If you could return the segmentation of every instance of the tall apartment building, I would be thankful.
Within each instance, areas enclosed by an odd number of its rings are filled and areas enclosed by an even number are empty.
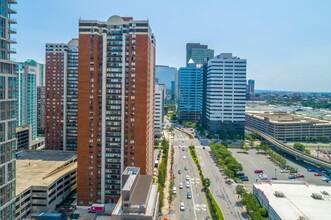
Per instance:
[[[131,17],[111,16],[107,21],[79,20],[79,68],[78,105],[79,109],[78,120],[78,188],[77,195],[78,205],[86,206],[95,203],[114,203],[119,199],[121,188],[121,175],[126,166],[135,166],[140,168],[142,174],[151,174],[153,169],[154,127],[155,47],[155,39],[147,20],[135,20]]]
[[[44,135],[45,131],[45,86],[37,86],[37,134],[40,135]]]
[[[165,90],[165,85],[163,84],[156,84],[155,87],[155,110],[154,129],[154,135],[158,137],[160,137],[162,134],[164,122],[164,108]]]
[[[20,126],[31,125],[31,140],[35,140],[37,137],[37,80],[40,76],[40,70],[31,59],[27,61],[18,64],[16,68],[17,78],[17,104],[18,108],[17,121],[17,125]]]
[[[213,58],[214,56],[214,50],[210,49],[209,50],[207,45],[203,45],[199,43],[187,43],[186,46],[186,64],[188,63],[191,58],[195,64],[199,67],[201,67],[203,64],[205,59],[208,58]]]
[[[16,52],[12,47],[11,44],[16,43],[11,36],[17,32],[13,27],[16,22],[13,16],[17,12],[13,9],[13,5],[18,3],[14,0],[7,0],[5,1],[1,1],[0,20],[0,41],[1,45],[0,52],[0,150],[0,219],[12,220],[15,219],[15,180],[16,173],[15,166],[16,168],[15,154],[17,146],[16,139],[16,66],[15,62],[11,60],[11,54]]]
[[[202,87],[201,68],[198,68],[191,58],[186,67],[179,68],[178,75],[178,110],[177,108],[178,115],[178,119],[182,121],[191,121],[196,122],[200,121],[200,119],[202,108]]]
[[[205,97],[203,100],[203,120],[205,128],[210,131],[216,132],[223,131],[223,132],[236,131],[242,135],[244,131],[246,95],[246,60],[235,57],[230,53],[221,53],[221,54],[207,61],[203,68],[203,87],[204,87],[203,91],[206,92]]]
[[[67,44],[62,43],[56,44],[46,44],[46,75],[45,96],[46,94],[45,107],[46,111],[45,116],[45,145],[46,149],[61,150],[77,150],[77,122],[78,82],[78,39],[73,39]]]

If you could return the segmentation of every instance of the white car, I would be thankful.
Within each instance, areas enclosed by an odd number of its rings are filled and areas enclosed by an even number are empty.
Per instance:
[[[184,154],[183,159],[186,159],[186,156]]]
[[[188,181],[186,181],[186,188],[190,188],[190,182]]]
[[[190,178],[187,174],[186,176],[186,180],[190,180]]]
[[[330,179],[326,177],[324,177],[323,176],[322,181],[328,181]]]
[[[173,193],[176,194],[176,187],[173,187]]]
[[[183,185],[181,181],[179,184],[179,189],[182,189],[183,187]]]
[[[280,169],[280,173],[289,173],[289,170],[282,169],[281,171]]]
[[[181,211],[185,211],[185,207],[184,202],[181,202],[180,205],[180,209]]]

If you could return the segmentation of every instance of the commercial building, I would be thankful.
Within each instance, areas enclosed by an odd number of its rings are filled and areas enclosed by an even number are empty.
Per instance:
[[[166,85],[165,86],[166,91],[165,95],[165,99],[166,103],[171,103],[173,104],[175,100],[175,79],[177,72],[177,68],[164,65],[156,65],[155,72],[157,83]]]
[[[26,151],[19,153],[16,162],[17,167],[16,168],[17,181],[16,188],[16,212],[15,219],[18,220],[23,219],[35,212],[54,211],[57,205],[62,201],[73,191],[77,188],[77,158],[76,153],[59,151]]]
[[[255,195],[262,207],[267,209],[268,213],[268,217],[272,220],[284,220],[288,219],[305,220],[312,220],[329,219],[331,215],[331,208],[330,210],[331,202],[330,198],[331,192],[331,186],[324,186],[310,185],[304,182],[294,181],[274,181],[269,183],[253,184],[253,194]]]
[[[212,59],[207,60],[203,67],[203,93],[204,91],[203,100],[203,122],[206,130],[216,132],[226,132],[235,131],[242,135],[244,134],[245,119],[246,89],[246,59],[242,59],[235,57],[230,53],[222,53]]]
[[[153,169],[154,129],[155,52],[155,39],[147,20],[135,20],[131,17],[122,17],[113,15],[107,21],[79,20],[79,46],[78,123],[78,185],[77,200],[79,206],[87,206],[96,203],[116,203],[120,197],[122,185],[121,180],[121,175],[127,165],[139,167],[142,174],[151,174]]]
[[[165,92],[165,88],[164,84],[156,84],[155,87],[155,110],[154,129],[154,134],[155,136],[160,137],[162,133],[163,129],[164,121],[164,102]]]
[[[127,167],[124,171],[122,175],[122,190],[121,197],[117,203],[113,211],[111,219],[114,220],[137,219],[144,220],[154,220],[158,219],[158,197],[158,188],[157,184],[153,184],[152,181],[153,177],[150,175],[140,175],[140,169],[135,167]]]
[[[187,67],[183,67],[179,68],[178,75],[178,107],[177,111],[178,115],[178,119],[181,121],[189,121],[198,122],[200,119],[202,107],[202,87],[201,68],[198,68],[194,62],[190,59],[187,65]]]
[[[254,99],[255,95],[255,80],[249,79],[248,82],[247,87],[247,91],[246,96],[247,100],[251,100]]]
[[[18,111],[17,118],[17,126],[21,126],[30,125],[31,127],[31,139],[34,140],[37,138],[37,74],[40,79],[40,70],[36,68],[36,62],[31,60],[27,60],[26,62],[18,63],[16,68],[17,76],[17,106]]]
[[[186,64],[188,63],[191,58],[195,64],[199,67],[200,67],[203,65],[204,61],[206,58],[209,59],[214,57],[214,50],[210,49],[208,49],[208,45],[203,45],[199,43],[187,43],[186,46]]]
[[[46,44],[46,78],[45,93],[46,97],[45,104],[45,109],[48,109],[45,113],[45,141],[46,149],[61,150],[77,150],[77,131],[78,81],[78,39],[71,39],[68,44],[61,43],[55,44]]]
[[[24,125],[26,126],[18,127],[16,128],[17,146],[17,150],[19,151],[24,150],[28,150],[30,149],[31,133],[31,125]]]
[[[253,128],[272,136],[277,139],[286,141],[305,140],[307,138],[318,137],[326,136],[331,137],[331,122],[329,121],[319,119],[301,115],[293,114],[285,112],[271,112],[259,113],[247,112],[246,115],[246,126]]]
[[[13,60],[12,54],[16,53],[12,45],[16,43],[12,36],[17,33],[13,27],[16,23],[14,16],[16,13],[14,6],[18,2],[15,0],[7,0],[5,1],[1,1],[0,20],[0,42],[1,46],[0,53],[0,150],[0,219],[13,220],[15,217],[15,154],[17,145],[16,144],[16,96],[16,64]]]

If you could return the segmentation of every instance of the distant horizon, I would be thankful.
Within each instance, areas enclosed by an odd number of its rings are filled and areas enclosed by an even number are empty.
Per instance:
[[[331,93],[331,91],[327,92],[323,91],[324,92],[316,91],[295,91],[291,90],[293,91],[287,90],[278,90],[262,89],[256,89],[255,87],[255,91],[259,91],[259,92],[263,91],[274,92],[281,92],[296,93]]]

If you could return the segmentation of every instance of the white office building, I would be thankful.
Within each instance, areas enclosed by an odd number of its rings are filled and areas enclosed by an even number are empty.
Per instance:
[[[154,135],[157,136],[161,136],[163,128],[164,122],[164,108],[165,90],[165,85],[163,84],[156,84],[155,87],[155,110],[154,129]]]
[[[209,60],[204,64],[203,73],[203,92],[205,93],[203,96],[203,111],[204,123],[207,130],[216,132],[221,131],[228,132],[230,129],[241,133],[244,132],[245,113],[246,95],[246,59],[242,59],[235,57],[230,53],[222,53]]]

